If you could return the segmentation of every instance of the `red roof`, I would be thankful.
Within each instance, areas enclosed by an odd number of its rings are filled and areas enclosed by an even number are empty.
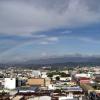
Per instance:
[[[82,77],[80,77],[79,80],[90,80],[90,78]]]
[[[90,80],[80,80],[80,83],[90,83]]]
[[[100,93],[97,93],[97,96],[100,96]]]

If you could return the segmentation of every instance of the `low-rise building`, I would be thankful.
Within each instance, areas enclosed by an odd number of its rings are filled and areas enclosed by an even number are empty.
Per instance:
[[[33,70],[32,73],[32,77],[38,77],[36,78],[41,77],[41,72],[38,70]]]
[[[30,86],[34,86],[32,85],[39,86],[45,86],[45,79],[43,78],[32,78],[28,79],[26,84]]]
[[[5,78],[4,81],[4,88],[9,89],[15,89],[16,87],[16,78]]]
[[[90,78],[83,77],[79,77],[81,78],[78,78],[78,81],[81,85],[81,83],[86,84],[92,83],[91,82]]]

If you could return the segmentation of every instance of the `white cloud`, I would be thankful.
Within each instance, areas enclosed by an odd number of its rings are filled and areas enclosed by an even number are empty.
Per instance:
[[[66,39],[74,40],[78,40],[86,43],[99,44],[100,44],[100,40],[98,39],[96,39],[92,37],[80,36],[67,36]]]
[[[46,36],[44,33],[40,35],[41,34],[36,34],[40,31],[46,31],[59,28],[69,28],[78,27],[94,23],[96,23],[100,22],[100,8],[99,3],[100,5],[100,0],[0,0],[0,34],[2,34],[9,35],[7,34],[16,35],[14,36],[19,35],[24,38],[29,38],[24,41],[9,40],[5,40],[1,41],[0,39],[0,44],[3,45],[7,45],[8,48],[3,48],[2,50],[6,49],[0,56],[0,61],[2,62],[11,60],[18,61],[26,60],[37,57],[31,54],[33,52],[32,50],[30,54],[25,53],[22,52],[22,54],[18,52],[19,53],[16,53],[17,49],[21,48],[22,50],[26,46],[32,44],[40,44],[45,45],[52,44],[58,42],[60,37],[59,38],[55,36],[55,37],[52,35],[48,36],[49,33],[48,32]],[[95,40],[91,38],[81,37],[72,37],[68,36],[70,37],[66,37],[66,39],[77,39],[85,42],[100,43],[98,40]],[[66,31],[62,33],[65,34],[67,33],[69,34],[72,32],[70,31]],[[40,54],[45,56],[46,55],[45,51],[44,54]],[[9,59],[10,56],[10,58],[12,57],[14,59]],[[8,45],[9,42],[9,47]]]
[[[57,37],[47,37],[45,38],[44,38],[40,40],[40,44],[45,45],[55,43],[59,41],[59,38]]]
[[[65,34],[69,34],[73,32],[71,30],[67,30],[60,33]]]
[[[59,40],[59,38],[57,37],[49,37],[45,39],[48,41],[50,41],[55,42]]]
[[[82,37],[78,37],[78,39],[84,42],[91,43],[93,43],[100,44],[100,40],[97,40],[92,38]]]
[[[50,43],[47,41],[42,41],[38,44],[46,45]]]
[[[89,24],[98,22],[99,20],[100,22],[100,14],[99,12],[100,8],[98,4],[99,3],[100,3],[98,0],[90,0],[92,1],[88,0],[27,0],[1,0],[0,3],[0,33],[18,34],[28,34],[32,32],[43,31],[44,31],[56,28],[73,27],[75,27]]]
[[[48,54],[46,52],[42,52],[41,55],[42,57],[46,57]]]

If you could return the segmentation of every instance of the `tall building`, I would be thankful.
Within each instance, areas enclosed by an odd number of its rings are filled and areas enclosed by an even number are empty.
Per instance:
[[[16,78],[5,78],[4,81],[4,88],[9,89],[15,89],[16,87]]]

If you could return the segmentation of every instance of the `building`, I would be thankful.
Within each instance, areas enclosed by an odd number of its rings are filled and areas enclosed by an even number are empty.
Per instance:
[[[47,72],[41,72],[41,77],[43,78],[47,78]]]
[[[74,98],[73,94],[71,93],[69,93],[66,97],[64,96],[59,97],[59,100],[73,100]]]
[[[89,99],[92,100],[100,100],[100,91],[99,93],[93,92],[92,91],[89,95]]]
[[[49,86],[51,83],[51,79],[47,78],[45,78],[45,86]]]
[[[15,89],[16,87],[16,78],[5,78],[4,81],[4,88],[9,89]]]
[[[96,74],[95,77],[95,81],[99,83],[100,83],[100,74]]]
[[[30,86],[34,86],[32,85],[39,86],[45,86],[45,79],[43,78],[32,78],[28,79],[26,84]]]
[[[38,87],[34,86],[30,87],[19,87],[18,90],[19,95],[21,92],[22,94],[27,93],[25,94],[30,93],[34,93],[38,91]]]
[[[79,77],[81,78],[78,78],[78,82],[81,83],[85,83],[86,84],[91,83],[91,82],[90,78],[83,77]]]
[[[27,100],[51,100],[51,97],[49,96],[42,96],[38,97],[30,98]]]
[[[81,74],[76,74],[75,77],[78,78],[83,77],[90,78],[91,75],[90,74],[80,73]]]
[[[41,77],[41,72],[38,70],[33,70],[32,73],[32,77],[38,77],[36,78]]]
[[[12,100],[23,100],[25,98],[22,96],[15,96],[15,98],[14,96]]]

